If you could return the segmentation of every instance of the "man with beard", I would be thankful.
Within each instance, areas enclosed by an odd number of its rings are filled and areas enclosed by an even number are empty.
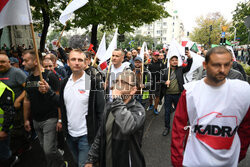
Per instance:
[[[152,83],[152,79],[151,74],[145,67],[143,73],[143,78],[142,77],[142,58],[138,56],[138,57],[135,58],[135,69],[133,71],[135,72],[136,78],[137,81],[139,86],[137,91],[136,94],[136,100],[142,104],[145,109],[149,108],[148,107],[147,105],[149,104],[149,91],[151,87]],[[141,88],[143,89],[142,94],[141,93]],[[143,80],[142,82],[142,78]]]
[[[160,74],[163,69],[164,69],[164,65],[161,60],[158,59],[159,55],[159,52],[154,52],[152,58],[153,56],[153,61],[152,59],[151,64],[148,65],[148,70],[151,72],[152,76],[152,85],[151,89],[150,104],[149,110],[152,110],[154,107],[154,114],[158,115],[159,113],[157,109],[159,103],[160,97],[161,88],[160,79]],[[154,101],[154,106],[153,103],[153,99]]]
[[[41,68],[42,72],[43,79],[44,80],[40,81],[39,72],[40,74],[38,61],[35,52],[31,50],[28,50],[23,53],[23,64],[26,70],[30,72],[30,74],[27,79],[25,88],[26,94],[24,100],[24,126],[27,132],[31,130],[30,116],[32,116],[34,128],[38,136],[40,144],[44,151],[46,158],[47,162],[47,166],[58,166],[62,167],[67,165],[62,159],[62,157],[57,149],[57,142],[56,138],[57,134],[56,130],[61,126],[62,121],[58,112],[58,103],[59,101],[58,96],[55,95],[59,93],[59,81],[53,72]]]
[[[219,46],[211,49],[208,52],[203,63],[204,69],[207,69],[207,76],[203,79],[198,81],[190,82],[184,85],[185,90],[183,91],[178,104],[173,122],[171,150],[171,159],[174,167],[185,166],[194,166],[198,167],[209,166],[224,166],[237,167],[239,162],[245,157],[250,141],[250,131],[249,127],[250,123],[250,102],[249,100],[250,88],[248,83],[243,81],[226,79],[232,65],[232,53],[223,46]],[[185,148],[183,142],[186,141]]]
[[[188,63],[186,67],[178,66],[178,58],[179,57],[175,56],[170,57],[169,63],[170,65],[170,73],[169,70],[168,72],[169,68],[166,68],[163,73],[162,78],[162,83],[164,84],[165,88],[165,104],[164,102],[165,108],[165,128],[162,134],[164,136],[168,135],[170,131],[170,115],[172,104],[173,102],[174,104],[175,109],[176,108],[180,95],[184,88],[183,87],[184,82],[183,75],[185,73],[189,71],[191,67],[193,59],[192,59],[189,51],[185,51],[187,52],[185,53],[187,56],[188,57],[187,62]],[[168,78],[168,74],[170,74],[169,79]]]

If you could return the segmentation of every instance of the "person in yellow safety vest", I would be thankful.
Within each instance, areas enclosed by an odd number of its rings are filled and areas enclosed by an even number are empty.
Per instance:
[[[149,90],[151,87],[152,83],[152,79],[151,74],[147,69],[148,68],[144,68],[143,73],[143,83],[142,80],[142,58],[138,56],[134,59],[135,68],[134,70],[136,77],[136,79],[138,83],[138,88],[136,94],[136,100],[142,104],[145,109],[145,110],[149,107],[146,105],[149,105]],[[142,95],[141,92],[141,87],[143,91],[142,90]]]
[[[14,98],[15,96],[13,91],[6,85],[2,82],[0,80],[0,162],[1,166],[5,167],[13,166],[13,164],[17,162],[18,158],[17,156],[12,156],[12,154],[10,148],[10,136],[9,134],[12,127],[12,125],[14,117],[15,112],[14,111]]]

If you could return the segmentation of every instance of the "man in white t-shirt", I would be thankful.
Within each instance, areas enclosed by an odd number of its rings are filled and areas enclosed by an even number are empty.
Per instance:
[[[206,56],[203,65],[207,72],[207,76],[201,80],[188,83],[184,85],[185,90],[182,93],[175,114],[172,132],[171,155],[172,163],[174,167],[187,166],[205,167],[214,166],[225,166],[236,167],[241,160],[245,157],[250,141],[250,102],[249,98],[250,92],[250,87],[248,83],[243,81],[226,79],[232,65],[232,53],[224,47],[220,46],[209,50]]]
[[[60,95],[60,100],[62,115],[63,130],[64,130],[66,137],[66,141],[72,154],[75,161],[78,165],[80,167],[84,166],[90,146],[93,142],[100,124],[101,122],[103,111],[105,103],[104,96],[104,92],[102,88],[97,86],[101,85],[100,84],[98,79],[97,81],[95,76],[85,71],[84,70],[86,66],[86,56],[81,50],[77,49],[71,51],[67,62],[72,71],[71,77],[62,80]]]
[[[106,93],[108,94],[107,99],[109,99],[111,102],[112,98],[111,96],[112,94],[112,90],[110,89],[110,85],[114,85],[111,83],[116,80],[117,76],[122,72],[127,69],[131,69],[130,68],[126,63],[122,63],[124,59],[125,53],[120,49],[115,49],[112,53],[112,63],[109,74],[105,76],[108,77],[108,81],[107,79],[108,84],[104,85],[106,86]]]

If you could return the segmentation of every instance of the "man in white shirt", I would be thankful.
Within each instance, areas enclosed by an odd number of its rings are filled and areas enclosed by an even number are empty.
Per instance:
[[[100,85],[93,75],[87,73],[84,70],[86,66],[86,57],[84,53],[80,50],[74,50],[70,52],[68,60],[68,64],[72,71],[72,73],[70,77],[63,80],[60,93],[60,100],[63,122],[63,128],[66,135],[66,139],[67,143],[75,161],[78,165],[80,167],[84,166],[87,156],[89,149],[89,147],[92,143],[99,127],[101,120],[103,109],[105,104],[104,101],[104,93],[102,89],[97,87]]]
[[[110,71],[108,75],[109,76],[106,75],[107,78],[108,77],[108,84],[106,84],[106,86],[107,92],[105,92],[109,95],[108,98],[110,100],[112,100],[111,94],[112,96],[112,90],[110,89],[110,85],[112,85],[112,83],[115,79],[116,81],[117,76],[122,72],[127,69],[131,69],[130,68],[127,64],[123,63],[122,63],[124,59],[125,54],[122,50],[118,49],[115,49],[112,53],[112,63]]]
[[[171,155],[172,163],[174,167],[185,166],[207,167],[218,166],[224,166],[237,167],[239,161],[245,157],[250,141],[250,103],[249,99],[250,91],[249,83],[235,79],[234,80],[226,79],[232,65],[232,53],[224,47],[221,46],[210,49],[206,55],[203,65],[207,72],[207,76],[201,80],[188,83],[184,85],[185,90],[182,93],[175,114],[172,132]]]

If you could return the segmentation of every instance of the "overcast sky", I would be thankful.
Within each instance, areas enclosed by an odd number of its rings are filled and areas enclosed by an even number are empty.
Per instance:
[[[194,26],[195,27],[196,26],[195,21],[196,18],[202,15],[206,16],[206,14],[215,12],[219,12],[229,21],[233,20],[232,19],[232,13],[236,8],[237,3],[240,2],[246,2],[250,0],[174,0],[174,8],[178,11],[179,15],[179,16],[184,24],[185,31],[189,31],[191,32]]]

